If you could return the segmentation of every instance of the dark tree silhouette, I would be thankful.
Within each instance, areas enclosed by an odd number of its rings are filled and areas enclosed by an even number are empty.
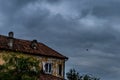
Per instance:
[[[67,79],[68,80],[99,80],[101,79],[88,75],[82,75],[82,76],[74,69],[70,69],[69,72],[66,73]]]

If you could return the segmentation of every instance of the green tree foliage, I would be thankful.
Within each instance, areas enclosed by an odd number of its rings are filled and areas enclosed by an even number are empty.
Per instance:
[[[37,59],[30,57],[19,57],[15,55],[13,55],[4,61],[6,62],[6,63],[2,65],[0,65],[0,80],[38,80],[40,72],[39,67],[39,61]]]
[[[67,79],[70,80],[99,80],[101,79],[88,75],[82,75],[82,76],[74,69],[70,69],[69,72],[66,73]]]
[[[77,70],[73,69],[69,69],[71,70],[67,73],[66,73],[68,80],[79,80],[79,73],[75,71]]]

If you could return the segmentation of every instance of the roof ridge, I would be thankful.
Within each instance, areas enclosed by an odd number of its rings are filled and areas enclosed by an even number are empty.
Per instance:
[[[37,49],[30,48],[32,47],[30,46],[32,42],[32,40],[30,40],[15,38],[13,37],[12,39],[14,40],[13,47],[11,50],[15,51],[16,50],[22,52],[23,52],[39,55],[48,56],[60,58],[64,59],[68,59],[68,58],[58,52],[50,47],[49,47],[43,43],[39,42],[35,43],[37,44]],[[9,36],[1,35],[0,36],[0,49],[6,49],[4,50],[8,49],[9,51],[9,48],[7,44],[8,44],[8,40]]]

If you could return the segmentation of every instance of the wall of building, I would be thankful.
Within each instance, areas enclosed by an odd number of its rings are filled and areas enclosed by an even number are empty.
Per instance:
[[[5,62],[4,58],[7,58],[12,56],[13,54],[18,56],[19,57],[23,57],[21,56],[28,57],[32,57],[34,61],[34,58],[39,60],[39,65],[41,70],[43,70],[43,66],[44,68],[43,63],[48,63],[46,62],[51,63],[52,63],[52,75],[63,78],[64,76],[64,60],[63,59],[59,59],[50,57],[45,57],[41,56],[40,58],[40,56],[36,56],[27,54],[25,54],[18,52],[14,52],[2,50],[0,50],[0,65],[4,64]],[[58,73],[58,65],[61,64],[62,66],[62,74],[61,77]]]

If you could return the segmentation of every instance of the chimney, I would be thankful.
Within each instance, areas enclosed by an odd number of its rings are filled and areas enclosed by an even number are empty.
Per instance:
[[[33,40],[31,43],[31,47],[34,49],[37,49],[37,40]]]
[[[14,34],[13,32],[9,32],[8,35],[8,45],[11,50],[13,47],[13,40],[14,42],[13,38]]]
[[[8,33],[8,35],[11,39],[12,38],[14,37],[14,33],[12,31]]]

